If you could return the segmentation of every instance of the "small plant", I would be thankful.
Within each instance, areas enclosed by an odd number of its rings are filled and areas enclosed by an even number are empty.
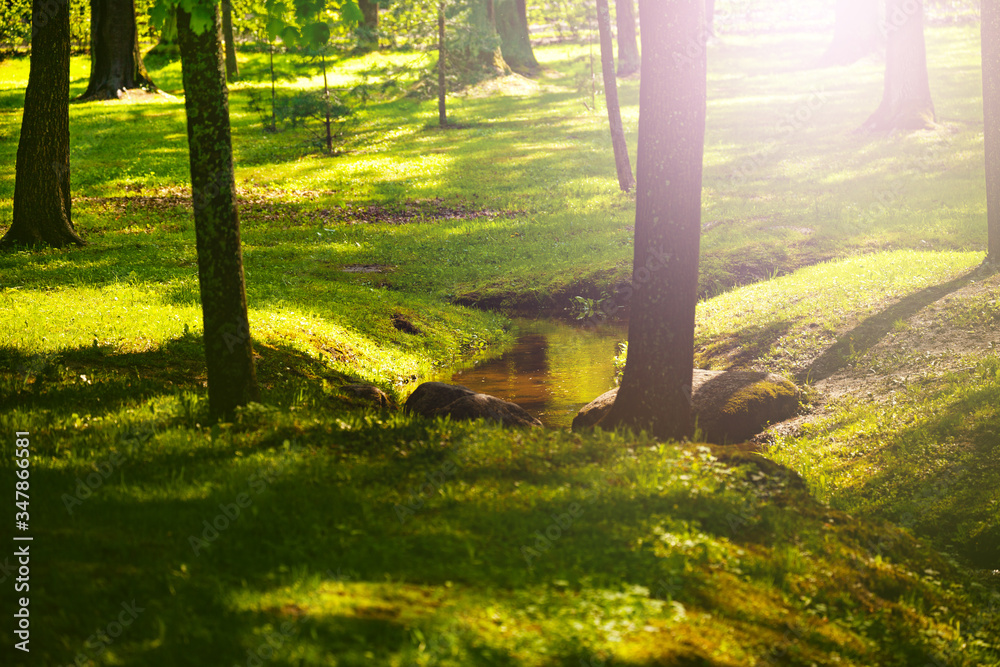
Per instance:
[[[575,319],[580,320],[588,320],[599,315],[597,300],[581,296],[575,296],[573,300],[573,308],[575,312]]]

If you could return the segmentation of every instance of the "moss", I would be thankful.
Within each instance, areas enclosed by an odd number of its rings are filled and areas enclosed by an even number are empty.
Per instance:
[[[765,404],[772,404],[783,399],[798,400],[799,392],[795,385],[788,381],[782,381],[769,378],[754,383],[738,390],[727,400],[722,410],[723,414],[730,415],[749,414],[754,410]]]

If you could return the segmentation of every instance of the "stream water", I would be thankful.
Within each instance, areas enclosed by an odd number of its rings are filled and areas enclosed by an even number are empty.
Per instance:
[[[626,324],[608,324],[586,327],[553,320],[520,320],[514,322],[515,345],[497,357],[481,361],[473,367],[453,372],[447,382],[463,385],[475,391],[492,395],[518,404],[550,428],[568,428],[580,408],[615,385],[613,361],[619,342],[627,339]]]

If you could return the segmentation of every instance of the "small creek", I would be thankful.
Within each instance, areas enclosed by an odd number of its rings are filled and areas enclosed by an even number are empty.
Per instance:
[[[626,324],[608,323],[586,327],[555,320],[537,320],[519,319],[514,321],[515,345],[496,358],[480,360],[474,367],[456,371],[442,381],[463,385],[475,391],[492,395],[518,404],[549,428],[568,428],[579,409],[604,392],[614,387],[613,359],[617,351],[617,343],[627,339]]]

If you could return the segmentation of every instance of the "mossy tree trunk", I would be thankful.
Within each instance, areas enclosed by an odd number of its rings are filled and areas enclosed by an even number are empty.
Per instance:
[[[198,36],[191,30],[191,15],[178,7],[177,17],[187,120],[188,139],[200,288],[204,326],[204,342],[207,365],[210,412],[214,418],[230,420],[236,407],[258,399],[252,344],[249,333],[240,235],[232,157],[231,136],[219,11],[216,5],[211,26]]]
[[[156,89],[145,68],[138,39],[134,0],[91,0],[91,69],[88,87],[79,99],[83,101],[113,99],[117,98],[119,90],[142,88]]]
[[[640,23],[643,36],[637,175],[637,192],[632,293],[628,335],[629,351],[618,395],[605,421],[608,427],[622,426],[647,431],[659,439],[681,439],[693,435],[692,393],[694,332],[697,295],[702,179],[707,84],[706,49],[688,49],[692,40],[704,39],[705,0],[639,0]],[[675,54],[693,52],[693,57],[676,58]]]
[[[820,60],[820,64],[826,66],[851,64],[864,57],[879,50],[882,44],[882,37],[879,27],[879,5],[873,0],[837,0],[835,12],[835,22],[833,39]]]
[[[606,102],[617,175],[620,188],[625,192],[630,191],[635,184],[632,173],[620,112],[613,54],[610,12],[607,0],[596,0],[601,52],[602,70]]]
[[[531,45],[525,0],[495,0],[496,5],[496,27],[501,40],[501,50],[503,58],[507,64],[516,71],[531,72],[537,70],[539,66]]]
[[[230,0],[222,0],[222,7],[223,33],[225,44],[225,60],[227,79],[229,81],[236,81],[239,77],[239,70],[236,56],[236,52],[232,18],[232,9]]]
[[[16,158],[12,224],[0,241],[0,247],[48,245],[58,247],[74,244],[83,245],[71,222],[69,143],[69,92],[70,24],[67,4],[60,4],[54,13],[50,11],[51,5],[43,0],[32,0],[32,47],[30,57],[30,68]]]
[[[887,0],[884,29],[887,34],[886,66],[883,97],[880,106],[861,127],[867,131],[916,130],[933,127],[936,119],[929,85],[924,35],[923,0]]]
[[[640,57],[637,40],[635,14],[632,0],[615,0],[618,52],[618,66],[617,75],[621,77],[629,76],[639,70],[640,64]]]
[[[982,3],[981,12],[982,77],[983,91],[987,209],[988,249],[987,261],[994,265],[1000,264],[1000,5],[994,0],[988,0]]]

